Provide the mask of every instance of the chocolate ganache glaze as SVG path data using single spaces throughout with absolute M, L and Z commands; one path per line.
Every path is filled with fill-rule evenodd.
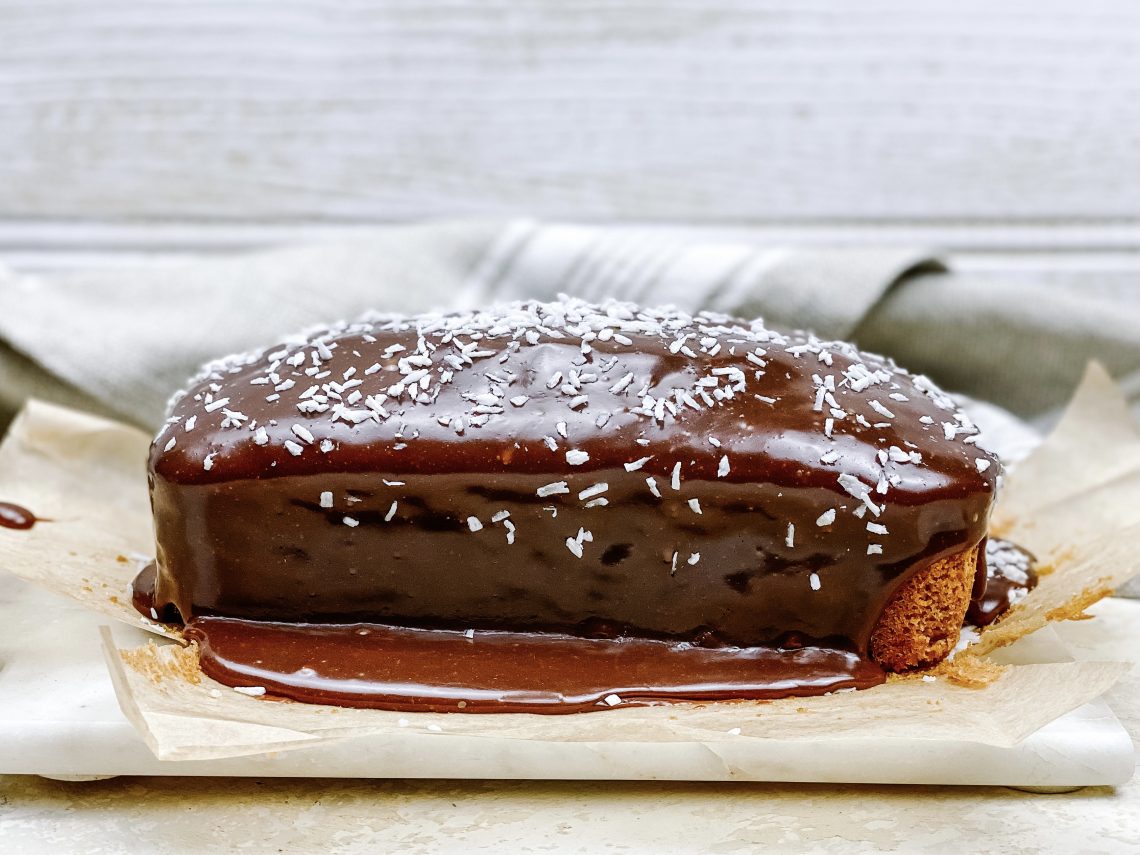
M 882 682 L 883 672 L 867 656 L 870 633 L 893 594 L 917 572 L 983 541 L 1000 466 L 973 443 L 977 430 L 932 383 L 855 347 L 718 316 L 565 300 L 453 315 L 375 318 L 310 333 L 266 350 L 212 363 L 172 405 L 171 416 L 153 444 L 150 467 L 158 550 L 153 592 L 144 608 L 179 612 L 201 644 L 203 669 L 228 683 L 267 685 L 285 697 L 397 708 L 489 708 L 491 695 L 541 712 L 582 708 L 610 683 L 646 700 L 809 694 Z M 467 664 L 467 689 L 440 691 L 439 651 Z M 364 628 L 384 636 L 387 654 L 349 656 L 346 636 Z M 299 632 L 327 651 L 337 666 L 298 665 Z M 495 662 L 535 662 L 548 655 L 568 664 L 562 686 L 554 664 L 489 673 Z M 617 679 L 638 658 L 659 663 L 636 679 Z M 624 646 L 627 657 L 605 660 L 604 644 Z M 720 688 L 693 691 L 703 669 Z M 376 668 L 398 648 L 400 668 Z
M 570 713 L 594 711 L 616 705 L 642 705 L 668 701 L 768 699 L 871 687 L 883 681 L 883 672 L 876 664 L 849 651 L 809 647 L 795 649 L 719 647 L 643 638 L 582 637 L 555 633 L 408 629 L 381 624 L 327 624 L 283 623 L 203 616 L 191 620 L 184 636 L 198 644 L 202 671 L 226 685 L 264 690 L 275 696 L 306 702 L 409 711 Z M 134 602 L 139 611 L 157 620 L 173 617 L 153 609 L 154 564 L 135 580 Z
M 38 521 L 35 515 L 30 511 L 18 505 L 6 502 L 0 502 L 0 527 L 16 530 L 30 530 Z
M 1037 585 L 1036 560 L 1033 555 L 1021 547 L 1003 539 L 989 538 L 979 560 L 979 568 L 971 601 L 966 618 L 969 624 L 979 627 L 987 626 L 995 622 Z

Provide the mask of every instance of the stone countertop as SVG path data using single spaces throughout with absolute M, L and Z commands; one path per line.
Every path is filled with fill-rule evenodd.
M 825 853 L 856 851 L 1029 853 L 1046 851 L 1087 852 L 1140 851 L 1140 783 L 1135 779 L 1121 788 L 1088 788 L 1068 794 L 1033 794 L 1001 788 L 688 783 L 669 782 L 397 781 L 189 778 L 122 778 L 90 783 L 63 783 L 32 777 L 0 776 L 0 853 L 152 853 L 307 852 L 321 850 L 338 853 L 483 851 L 749 853 L 760 849 Z M 1140 658 L 1140 602 L 1112 599 L 1093 608 L 1098 620 L 1064 624 L 1058 629 L 1078 658 Z M 1140 735 L 1140 674 L 1132 673 L 1113 689 L 1108 700 L 1135 741 Z

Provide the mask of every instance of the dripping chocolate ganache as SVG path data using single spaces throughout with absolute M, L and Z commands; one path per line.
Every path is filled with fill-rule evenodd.
M 319 329 L 269 348 L 211 363 L 174 402 L 150 455 L 150 481 L 157 536 L 156 571 L 135 597 L 145 611 L 182 618 L 199 644 L 205 671 L 231 685 L 256 685 L 295 699 L 405 709 L 565 711 L 634 702 L 809 694 L 881 683 L 886 672 L 934 663 L 952 650 L 972 595 L 1001 465 L 976 444 L 977 431 L 966 415 L 930 381 L 853 346 L 721 316 L 563 299 L 453 314 L 385 316 Z

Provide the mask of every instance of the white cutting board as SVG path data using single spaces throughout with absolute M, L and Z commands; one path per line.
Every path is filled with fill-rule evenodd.
M 156 760 L 119 709 L 99 646 L 98 627 L 108 621 L 76 604 L 0 573 L 0 774 L 35 774 L 53 777 L 144 775 L 394 778 L 528 778 L 541 768 L 545 779 L 585 779 L 984 784 L 1050 788 L 1122 784 L 1133 775 L 1134 759 L 1130 738 L 1107 705 L 1099 699 L 1051 723 L 1014 748 L 996 748 L 978 744 L 929 740 L 836 739 L 827 744 L 749 739 L 719 743 L 715 752 L 696 743 L 555 743 L 417 733 L 355 738 L 272 755 L 194 762 Z M 1070 658 L 1052 630 L 1045 630 L 1011 648 L 1010 662 L 1060 661 Z M 148 636 L 127 626 L 114 629 L 121 644 L 143 643 Z M 429 740 L 447 739 L 448 751 L 422 750 Z

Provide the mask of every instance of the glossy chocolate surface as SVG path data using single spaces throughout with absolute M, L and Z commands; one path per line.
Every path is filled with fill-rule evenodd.
M 1002 616 L 1036 586 L 1038 578 L 1034 568 L 1036 561 L 1032 554 L 1011 542 L 990 537 L 987 542 L 984 554 L 984 563 L 980 568 L 974 593 L 967 615 L 967 622 L 978 627 L 988 626 Z
M 370 624 L 340 625 L 285 624 L 203 617 L 192 622 L 185 635 L 199 644 L 201 668 L 207 675 L 227 685 L 265 688 L 270 695 L 304 702 L 413 711 L 569 713 L 666 702 L 759 699 L 813 695 L 837 690 L 866 688 L 883 682 L 884 673 L 873 663 L 851 652 L 810 647 L 796 650 L 757 648 L 704 648 L 686 643 L 636 638 L 613 640 L 544 633 L 474 632 L 410 629 Z
M 491 315 L 384 320 L 325 331 L 266 351 L 215 363 L 175 405 L 151 452 L 152 495 L 158 538 L 157 607 L 172 605 L 187 619 L 207 615 L 293 623 L 376 623 L 410 627 L 542 632 L 683 640 L 739 646 L 804 645 L 864 655 L 875 622 L 897 587 L 938 558 L 969 549 L 984 537 L 998 471 L 996 460 L 971 444 L 975 431 L 953 403 L 924 380 L 850 347 L 724 319 L 563 303 L 519 305 Z
M 0 527 L 15 530 L 30 530 L 38 521 L 35 515 L 30 511 L 18 505 L 6 502 L 0 502 Z

